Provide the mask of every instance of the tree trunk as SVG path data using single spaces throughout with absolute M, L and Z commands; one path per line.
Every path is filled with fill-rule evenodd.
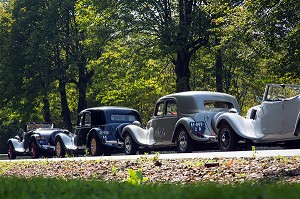
M 43 117 L 45 122 L 52 122 L 51 118 L 50 109 L 50 105 L 49 101 L 45 96 L 42 100 L 43 104 Z
M 223 92 L 223 71 L 222 54 L 221 49 L 219 49 L 216 51 L 215 58 L 216 59 L 215 66 L 216 83 L 216 91 L 219 92 Z M 215 41 L 216 46 L 220 44 L 220 39 L 216 38 Z
M 190 58 L 191 57 L 190 53 L 184 50 L 179 50 L 181 51 L 177 51 L 177 59 L 175 62 L 175 71 L 177 79 L 176 80 L 176 92 L 190 91 L 191 89 L 189 84 L 190 74 L 189 66 Z
M 87 81 L 85 75 L 85 70 L 83 65 L 82 63 L 80 67 L 80 63 L 78 63 L 79 76 L 78 87 L 79 96 L 78 107 L 78 113 L 86 108 L 87 108 L 86 93 L 87 85 Z
M 66 91 L 66 87 L 65 89 L 66 84 L 65 81 L 61 80 L 59 80 L 59 89 L 61 100 L 61 107 L 62 109 L 61 116 L 63 120 L 64 124 L 64 128 L 70 131 L 72 131 L 72 125 L 71 121 L 70 112 L 68 105 Z

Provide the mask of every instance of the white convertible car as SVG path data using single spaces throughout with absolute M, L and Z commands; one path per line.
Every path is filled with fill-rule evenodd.
M 274 84 L 267 84 L 262 102 L 262 103 L 249 109 L 245 118 L 235 113 L 225 113 L 219 116 L 216 120 L 215 127 L 218 133 L 218 144 L 221 151 L 229 151 L 237 149 L 239 142 L 254 144 L 259 143 L 275 143 L 288 141 L 292 141 L 300 146 L 300 136 L 298 136 L 300 129 L 300 125 L 299 121 L 300 117 L 300 85 Z

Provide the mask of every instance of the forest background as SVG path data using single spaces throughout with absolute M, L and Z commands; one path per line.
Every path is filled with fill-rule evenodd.
M 88 107 L 109 105 L 131 107 L 140 111 L 144 125 L 151 116 L 156 100 L 166 94 L 190 90 L 208 90 L 228 93 L 236 97 L 244 113 L 250 107 L 258 103 L 256 99 L 262 96 L 266 83 L 299 83 L 300 17 L 300 0 L 144 0 L 0 0 L 0 149 L 0 153 L 6 153 L 6 140 L 17 134 L 27 121 L 51 121 L 57 126 L 73 130 L 76 122 L 78 112 Z

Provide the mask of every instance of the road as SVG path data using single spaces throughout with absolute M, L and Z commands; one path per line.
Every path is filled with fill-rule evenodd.
M 267 150 L 245 151 L 223 152 L 205 152 L 183 153 L 168 153 L 158 154 L 160 159 L 182 159 L 205 158 L 231 158 L 254 157 L 271 157 L 282 156 L 287 157 L 300 156 L 300 149 L 278 149 L 274 150 Z M 5 155 L 5 158 L 0 160 L 0 162 L 15 161 L 53 161 L 70 160 L 74 161 L 93 160 L 120 160 L 137 159 L 142 157 L 146 157 L 151 158 L 156 156 L 156 154 L 151 154 L 147 155 L 127 155 L 129 156 L 123 155 L 102 156 L 96 157 L 82 157 L 60 158 L 50 158 L 44 159 L 46 158 L 34 159 L 29 159 L 26 156 L 25 159 L 7 160 L 7 155 Z

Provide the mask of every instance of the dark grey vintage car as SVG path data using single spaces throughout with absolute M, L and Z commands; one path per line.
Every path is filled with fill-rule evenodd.
M 71 134 L 67 135 L 63 133 L 56 135 L 55 142 L 55 148 L 57 157 L 64 157 L 68 153 L 85 153 L 88 151 L 92 156 L 96 156 L 121 151 L 119 152 L 123 152 L 123 141 L 121 135 L 122 130 L 125 126 L 130 124 L 136 121 L 140 123 L 141 119 L 140 115 L 138 111 L 134 109 L 123 107 L 103 106 L 105 107 L 99 107 L 89 108 L 82 111 L 79 114 L 77 122 L 77 126 L 75 128 L 75 134 Z
M 122 136 L 124 139 L 125 154 L 136 154 L 138 150 L 149 149 L 177 146 L 177 152 L 192 152 L 196 143 L 201 143 L 216 142 L 216 131 L 213 127 L 214 120 L 216 116 L 222 113 L 230 111 L 240 113 L 240 108 L 236 100 L 233 96 L 223 93 L 203 91 L 190 91 L 188 92 L 184 92 L 172 94 L 162 97 L 157 101 L 152 118 L 147 124 L 145 129 L 135 124 L 129 125 L 124 128 L 122 132 Z
M 10 138 L 7 143 L 8 151 L 8 159 L 15 159 L 17 155 L 22 156 L 26 155 L 30 155 L 34 158 L 38 158 L 42 155 L 47 156 L 51 156 L 55 155 L 55 151 L 54 140 L 55 137 L 58 133 L 63 134 L 70 134 L 70 132 L 65 129 L 54 128 L 52 123 L 32 122 L 26 124 L 25 130 L 21 136 L 15 136 L 14 138 Z

